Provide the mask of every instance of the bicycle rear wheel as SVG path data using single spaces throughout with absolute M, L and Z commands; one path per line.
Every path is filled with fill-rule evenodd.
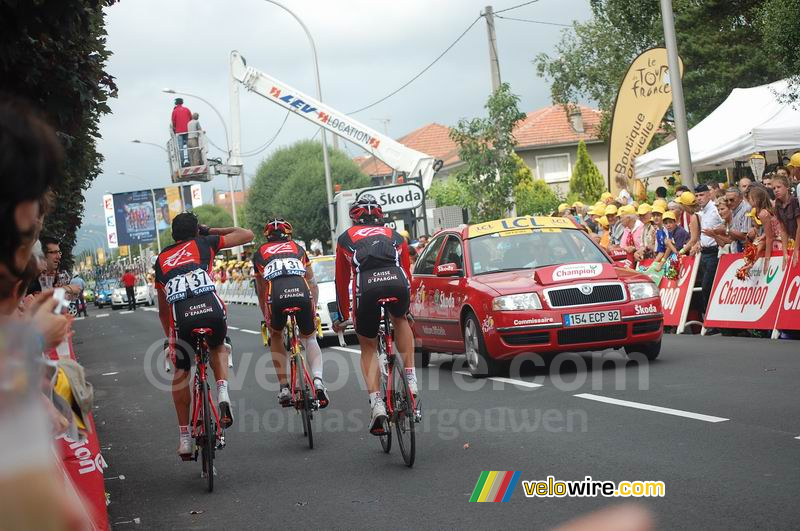
M 204 439 L 201 451 L 203 471 L 206 475 L 207 479 L 208 492 L 212 492 L 214 487 L 214 454 L 216 442 L 216 433 L 215 424 L 212 419 L 213 413 L 210 406 L 209 397 L 209 384 L 204 381 L 202 385 L 203 403 L 203 419 Z
M 395 432 L 405 464 L 409 467 L 413 467 L 415 460 L 415 428 L 414 413 L 407 380 L 405 374 L 405 370 L 398 356 L 395 361 L 391 377 L 393 386 L 392 397 L 394 410 L 391 419 L 395 426 Z
M 385 453 L 390 453 L 392 446 L 392 435 L 391 422 L 386 422 L 386 435 L 379 436 L 382 448 Z M 384 401 L 388 403 L 388 397 L 387 393 L 388 383 L 388 378 L 383 372 L 383 368 L 381 368 L 380 381 L 380 387 L 381 395 L 384 399 Z M 385 355 L 386 352 L 385 347 L 385 342 L 382 335 L 379 335 L 378 349 L 379 359 L 381 354 Z
M 314 448 L 314 442 L 311 422 L 312 418 L 312 404 L 308 387 L 304 387 L 303 393 L 303 406 L 302 415 L 304 426 L 304 431 L 307 437 L 310 450 Z

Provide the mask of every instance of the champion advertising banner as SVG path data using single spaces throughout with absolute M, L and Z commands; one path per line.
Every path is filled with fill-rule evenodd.
M 666 48 L 651 48 L 642 53 L 633 61 L 620 86 L 614 108 L 609 147 L 609 164 L 608 168 L 609 190 L 615 195 L 620 191 L 615 182 L 615 176 L 619 173 L 626 175 L 629 183 L 629 191 L 634 178 L 633 160 L 639 155 L 645 152 L 663 117 L 672 102 L 672 95 Z M 683 64 L 681 60 L 680 64 L 681 76 L 683 75 Z
M 672 280 L 662 277 L 659 283 L 659 289 L 664 317 L 664 325 L 679 327 L 678 333 L 682 333 L 682 326 L 685 321 L 690 305 L 692 290 L 696 279 L 699 262 L 695 256 L 681 256 L 679 277 Z M 654 260 L 649 259 L 639 262 L 640 267 L 648 268 Z
M 720 259 L 704 323 L 705 327 L 740 329 L 774 329 L 778 316 L 778 311 L 782 304 L 784 289 L 784 280 L 790 276 L 782 267 L 782 252 L 773 252 L 767 273 L 763 273 L 763 258 L 759 258 L 750 271 L 750 276 L 744 280 L 737 279 L 735 272 L 745 264 L 742 253 L 723 255 Z
M 781 299 L 781 303 L 778 309 L 778 315 L 776 328 L 780 330 L 800 330 L 800 261 L 786 271 L 786 279 L 784 285 L 784 290 Z

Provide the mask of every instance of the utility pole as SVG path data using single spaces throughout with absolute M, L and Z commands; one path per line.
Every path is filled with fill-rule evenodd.
M 684 184 L 693 190 L 695 185 L 690 149 L 688 139 L 688 132 L 678 52 L 675 31 L 672 0 L 660 0 L 660 4 L 665 38 L 665 44 L 667 51 L 669 72 L 672 95 L 673 114 L 675 122 L 680 167 L 681 179 Z
M 497 51 L 497 46 L 493 9 L 491 5 L 485 7 L 483 15 L 486 19 L 489 50 L 490 65 L 492 81 L 492 92 L 496 92 L 501 83 L 500 69 Z

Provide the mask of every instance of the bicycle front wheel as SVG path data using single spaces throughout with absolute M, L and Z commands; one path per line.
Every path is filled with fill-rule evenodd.
M 304 426 L 304 431 L 306 434 L 310 450 L 314 448 L 314 442 L 311 422 L 312 418 L 312 404 L 308 387 L 305 387 L 303 391 L 303 406 L 302 415 Z
M 203 400 L 203 419 L 204 439 L 202 447 L 202 461 L 203 471 L 207 478 L 207 483 L 208 491 L 212 493 L 214 486 L 214 454 L 216 442 L 216 434 L 215 425 L 212 419 L 213 413 L 210 406 L 209 395 L 209 384 L 204 381 L 202 386 Z
M 413 467 L 415 460 L 415 428 L 414 413 L 407 380 L 403 366 L 398 357 L 395 361 L 392 373 L 392 382 L 393 386 L 392 395 L 393 409 L 392 420 L 402 456 L 407 467 Z
M 388 454 L 391 450 L 392 446 L 392 435 L 391 422 L 386 422 L 386 434 L 379 437 L 383 451 Z M 387 391 L 388 383 L 388 379 L 384 372 L 384 367 L 381 367 L 380 378 L 380 390 L 381 394 L 388 407 L 388 396 Z M 384 355 L 379 358 L 385 358 L 385 344 L 382 336 L 379 336 L 379 344 L 378 349 L 379 353 Z

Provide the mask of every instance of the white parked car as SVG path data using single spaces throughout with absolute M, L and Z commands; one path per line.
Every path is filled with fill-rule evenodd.
M 317 313 L 320 315 L 323 337 L 334 337 L 337 335 L 333 330 L 330 308 L 336 308 L 335 269 L 335 257 L 331 255 L 317 257 L 311 258 L 311 266 L 313 270 L 315 278 L 319 287 L 319 299 L 317 303 Z M 355 334 L 354 329 L 350 326 L 345 330 L 345 334 Z
M 135 286 L 135 296 L 137 306 L 151 306 L 155 304 L 156 298 L 156 294 L 154 286 L 142 281 Z M 111 298 L 111 305 L 114 310 L 127 307 L 128 303 L 127 293 L 124 287 L 118 287 L 113 290 Z

